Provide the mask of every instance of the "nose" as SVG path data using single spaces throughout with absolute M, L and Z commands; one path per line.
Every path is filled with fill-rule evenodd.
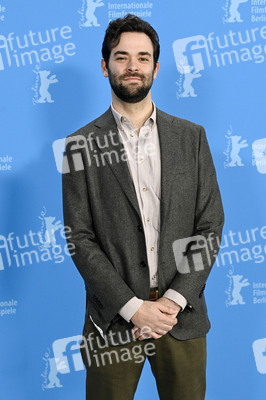
M 131 58 L 128 63 L 127 68 L 128 71 L 131 72 L 135 72 L 139 70 L 139 68 L 137 62 L 137 61 L 132 58 Z

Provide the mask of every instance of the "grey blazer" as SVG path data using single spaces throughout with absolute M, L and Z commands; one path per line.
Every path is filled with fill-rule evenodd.
M 150 284 L 144 233 L 137 198 L 126 160 L 122 155 L 124 151 L 110 107 L 104 114 L 66 138 L 62 177 L 64 225 L 71 227 L 71 235 L 68 234 L 67 241 L 71 248 L 72 258 L 85 283 L 86 293 L 86 309 L 83 335 L 87 333 L 90 315 L 106 335 L 110 330 L 123 334 L 134 325 L 125 321 L 118 313 L 119 309 L 134 296 L 145 300 L 149 298 Z M 160 205 L 161 221 L 158 260 L 158 275 L 159 297 L 169 288 L 176 290 L 188 300 L 188 307 L 178 315 L 178 322 L 169 333 L 177 339 L 184 340 L 199 337 L 206 334 L 210 328 L 204 295 L 205 283 L 218 253 L 224 221 L 223 208 L 215 170 L 204 128 L 187 120 L 172 116 L 157 108 L 157 120 L 161 153 L 161 201 Z M 176 265 L 173 244 L 176 240 L 201 235 L 207 238 L 210 233 L 213 239 L 208 249 L 210 258 L 203 257 L 203 268 L 193 268 L 186 274 Z M 191 250 L 188 245 L 184 256 L 188 257 Z

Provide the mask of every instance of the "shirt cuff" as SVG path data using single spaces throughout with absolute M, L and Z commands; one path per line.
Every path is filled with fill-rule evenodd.
M 130 320 L 143 303 L 144 301 L 140 299 L 135 296 L 136 297 L 131 298 L 118 312 L 127 322 L 130 322 Z
M 183 296 L 178 292 L 172 289 L 168 289 L 164 294 L 163 297 L 165 297 L 173 301 L 179 305 L 180 307 L 181 305 L 181 310 L 182 312 L 185 308 L 187 304 L 187 301 L 185 297 Z

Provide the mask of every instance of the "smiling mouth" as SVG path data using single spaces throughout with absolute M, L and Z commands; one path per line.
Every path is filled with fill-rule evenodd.
M 129 81 L 140 81 L 141 79 L 137 77 L 126 77 L 128 78 L 124 78 L 124 80 Z
M 142 81 L 141 79 L 137 78 L 128 78 L 124 79 L 124 82 L 126 82 L 130 84 L 134 84 L 141 83 Z

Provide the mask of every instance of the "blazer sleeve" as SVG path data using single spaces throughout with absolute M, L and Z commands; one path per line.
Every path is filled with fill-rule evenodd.
M 198 174 L 197 195 L 194 225 L 194 232 L 191 238 L 192 243 L 193 237 L 201 235 L 205 244 L 209 257 L 202 256 L 203 268 L 196 270 L 191 268 L 189 272 L 183 273 L 186 269 L 181 266 L 170 285 L 169 288 L 177 291 L 187 299 L 189 309 L 193 308 L 201 296 L 204 290 L 206 281 L 208 277 L 219 251 L 224 223 L 224 212 L 219 188 L 217 180 L 215 168 L 206 136 L 205 129 L 200 125 L 200 132 L 198 156 Z M 185 257 L 193 257 L 193 252 L 191 246 L 187 246 Z
M 67 242 L 73 250 L 71 256 L 85 283 L 86 289 L 100 310 L 102 317 L 106 322 L 110 322 L 122 307 L 135 295 L 118 273 L 100 246 L 96 236 L 93 224 L 93 213 L 91 209 L 90 201 L 87 188 L 86 173 L 83 162 L 83 168 L 79 167 L 79 171 L 64 166 L 64 161 L 71 158 L 71 154 L 67 154 L 69 146 L 65 146 L 65 150 L 63 160 L 62 187 L 64 224 L 72 232 L 66 236 Z

